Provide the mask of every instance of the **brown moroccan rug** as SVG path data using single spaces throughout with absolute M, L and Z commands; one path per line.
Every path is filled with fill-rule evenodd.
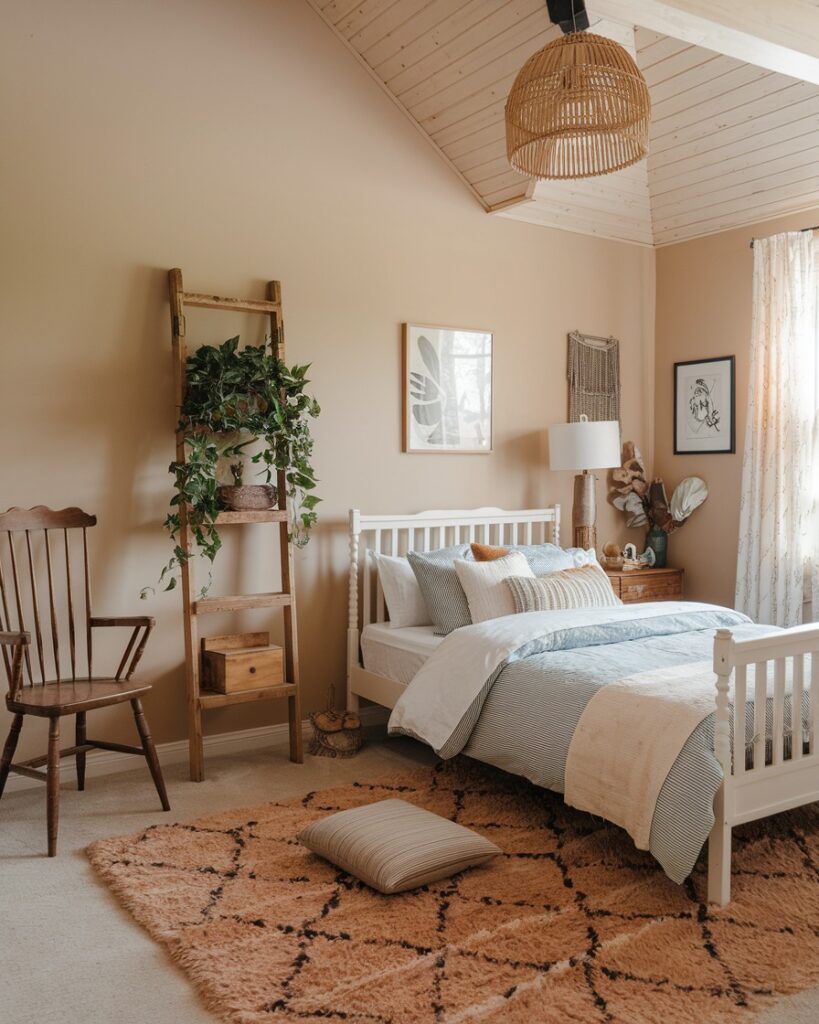
M 819 812 L 815 807 L 787 814 L 735 832 L 734 901 L 721 911 L 705 905 L 703 864 L 685 886 L 673 885 L 649 856 L 637 851 L 623 831 L 565 807 L 560 798 L 498 772 L 458 763 L 378 783 L 352 784 L 291 801 L 220 813 L 187 825 L 155 826 L 132 836 L 98 842 L 88 849 L 93 864 L 121 901 L 190 976 L 209 1007 L 234 1024 L 280 1021 L 340 1020 L 355 1024 L 508 1024 L 711 1024 L 748 1019 L 774 998 L 819 984 Z M 379 895 L 305 851 L 293 837 L 307 823 L 330 812 L 396 794 L 484 833 L 504 850 L 504 857 L 423 890 L 395 896 Z

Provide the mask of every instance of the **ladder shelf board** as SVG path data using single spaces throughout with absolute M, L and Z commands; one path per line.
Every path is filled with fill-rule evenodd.
M 229 694 L 202 692 L 199 697 L 199 704 L 203 709 L 224 707 L 224 706 L 271 699 L 275 699 L 293 696 L 297 690 L 296 684 L 285 683 L 274 686 L 252 690 L 237 691 Z
M 216 309 L 249 313 L 260 313 L 264 314 L 279 313 L 281 309 L 281 303 L 267 300 L 248 300 L 223 297 L 201 293 L 184 292 L 181 296 L 182 304 L 196 307 Z
M 217 525 L 247 524 L 262 523 L 284 522 L 288 521 L 288 514 L 286 510 L 270 509 L 272 510 L 238 511 L 225 511 L 218 514 L 215 521 Z
M 206 597 L 193 602 L 192 614 L 199 615 L 218 612 L 259 608 L 282 607 L 290 605 L 292 601 L 291 594 L 284 592 L 268 592 L 264 593 L 214 597 Z

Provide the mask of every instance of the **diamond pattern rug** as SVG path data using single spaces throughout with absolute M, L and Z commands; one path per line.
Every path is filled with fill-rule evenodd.
M 391 779 L 351 784 L 289 801 L 221 813 L 184 825 L 154 826 L 135 835 L 96 842 L 89 850 L 90 861 L 120 900 L 187 973 L 210 1008 L 232 1024 L 284 1021 L 345 1021 L 351 1024 L 567 1024 L 718 1024 L 752 1018 L 768 1001 L 819 983 L 819 810 L 816 805 L 736 830 L 732 903 L 719 911 L 706 906 L 703 862 L 684 886 L 673 885 L 650 856 L 636 850 L 623 831 L 564 806 L 561 798 L 507 775 L 463 761 Z M 293 838 L 303 826 L 325 814 L 395 795 L 471 827 L 495 841 L 505 853 L 493 862 L 415 892 L 383 897 L 303 849 Z

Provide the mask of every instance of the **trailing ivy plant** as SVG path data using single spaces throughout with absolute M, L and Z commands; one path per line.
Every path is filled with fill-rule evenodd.
M 311 462 L 313 446 L 309 420 L 320 415 L 319 403 L 305 392 L 309 365 L 289 367 L 273 354 L 270 343 L 240 348 L 238 335 L 219 346 L 201 346 L 186 361 L 186 394 L 181 410 L 180 429 L 183 433 L 186 459 L 170 463 L 176 491 L 170 502 L 171 508 L 164 522 L 174 544 L 173 555 L 162 571 L 158 582 L 167 591 L 177 586 L 178 570 L 190 557 L 203 556 L 211 565 L 222 545 L 215 519 L 224 508 L 219 499 L 217 472 L 221 460 L 228 460 L 235 480 L 241 482 L 244 458 L 259 467 L 259 475 L 269 484 L 275 472 L 283 472 L 291 515 L 289 537 L 296 546 L 304 546 L 317 519 L 315 508 L 321 499 L 312 493 L 317 483 Z M 192 544 L 188 552 L 179 544 L 180 509 L 184 505 Z M 249 456 L 246 449 L 258 441 L 262 446 Z M 199 596 L 209 591 L 211 573 Z M 153 589 L 145 588 L 143 598 Z

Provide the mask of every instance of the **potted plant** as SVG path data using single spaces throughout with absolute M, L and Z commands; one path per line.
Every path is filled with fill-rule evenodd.
M 316 482 L 311 460 L 313 445 L 309 422 L 321 412 L 317 401 L 306 393 L 308 365 L 290 367 L 274 356 L 268 339 L 263 345 L 239 347 L 238 335 L 219 346 L 201 346 L 186 361 L 186 389 L 179 425 L 185 447 L 186 459 L 169 465 L 176 486 L 164 524 L 174 544 L 173 555 L 160 574 L 159 583 L 166 591 L 176 587 L 179 569 L 190 557 L 203 556 L 211 565 L 222 545 L 216 522 L 219 513 L 229 509 L 270 508 L 276 504 L 277 490 L 271 483 L 274 472 L 283 472 L 290 509 L 290 541 L 300 547 L 306 544 L 317 517 L 315 509 L 320 500 L 313 492 Z M 185 508 L 191 543 L 187 551 L 178 543 L 181 507 Z M 258 466 L 265 483 L 250 486 L 243 483 L 246 463 Z M 219 482 L 228 465 L 233 484 Z M 199 596 L 206 594 L 211 582 L 210 574 Z M 145 588 L 143 598 L 153 589 Z
M 623 463 L 621 468 L 613 470 L 611 475 L 614 487 L 609 497 L 615 507 L 626 513 L 628 527 L 649 526 L 646 543 L 654 553 L 654 565 L 660 569 L 666 565 L 668 535 L 679 529 L 688 518 L 707 498 L 708 490 L 704 481 L 697 477 L 686 477 L 675 489 L 669 502 L 663 480 L 657 477 L 649 484 L 640 450 L 631 442 L 626 442 L 623 447 Z
M 229 465 L 234 483 L 227 485 L 221 485 L 218 489 L 218 498 L 226 509 L 236 511 L 259 510 L 267 510 L 275 507 L 277 500 L 277 488 L 270 483 L 260 484 L 244 484 L 244 462 L 239 459 Z

